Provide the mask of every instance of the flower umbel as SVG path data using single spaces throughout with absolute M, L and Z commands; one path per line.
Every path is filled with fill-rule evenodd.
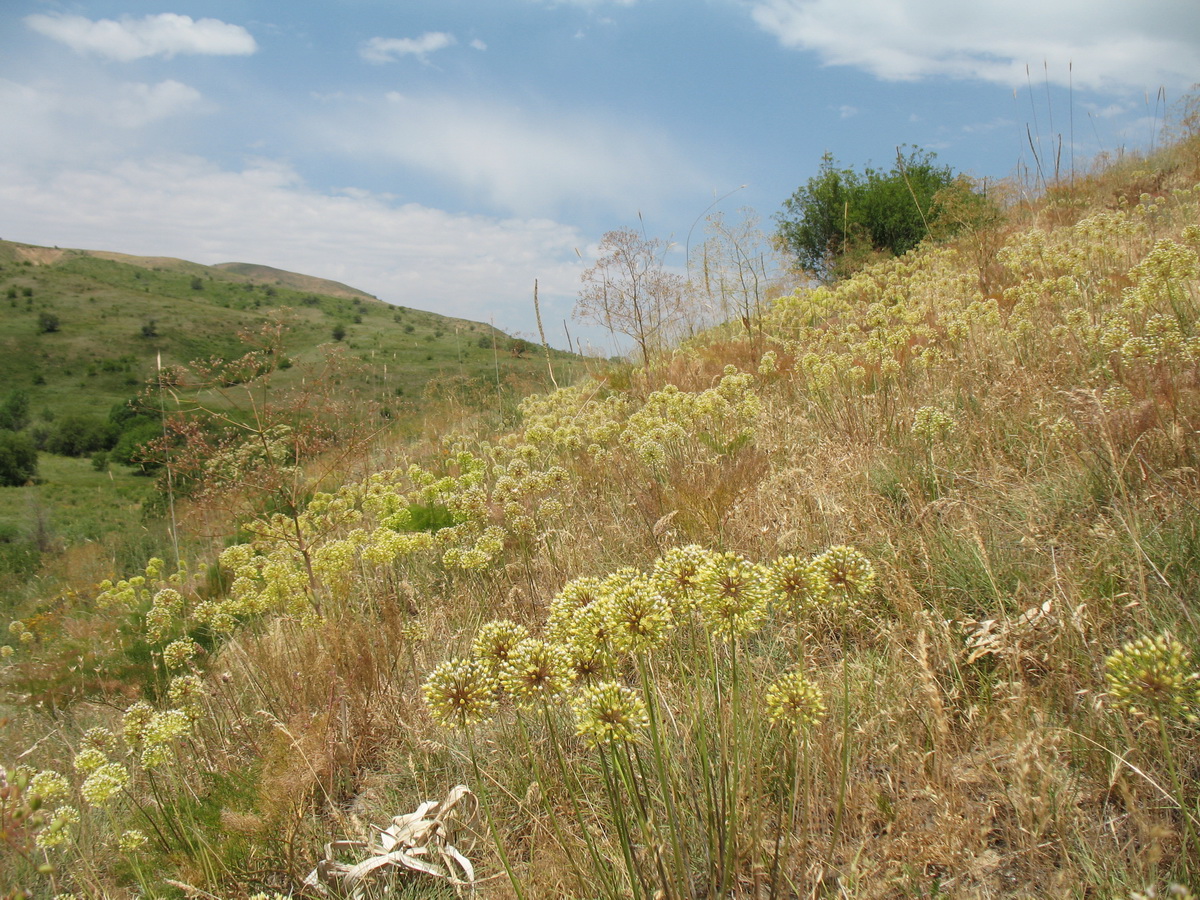
M 616 682 L 608 681 L 584 688 L 578 695 L 572 705 L 577 720 L 576 731 L 589 745 L 596 746 L 613 742 L 633 742 L 649 724 L 646 707 L 641 697 L 634 691 Z
M 1154 637 L 1147 636 L 1127 643 L 1108 657 L 1105 664 L 1105 678 L 1109 688 L 1109 695 L 1116 705 L 1127 708 L 1135 715 L 1157 720 L 1182 718 L 1193 723 L 1200 719 L 1200 673 L 1192 669 L 1189 650 L 1166 632 Z
M 464 727 L 488 718 L 496 708 L 493 679 L 483 664 L 474 659 L 451 659 L 440 664 L 430 675 L 423 686 L 425 700 L 435 721 L 445 727 Z
M 790 731 L 796 731 L 815 725 L 826 712 L 821 691 L 800 672 L 792 672 L 782 676 L 767 688 L 765 699 L 767 713 L 771 722 Z

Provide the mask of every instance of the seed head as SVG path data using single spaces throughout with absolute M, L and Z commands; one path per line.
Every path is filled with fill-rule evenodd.
M 790 555 L 779 558 L 771 567 L 769 582 L 776 601 L 794 615 L 806 610 L 822 606 L 828 596 L 830 589 L 823 570 L 811 559 L 803 559 Z
M 829 588 L 829 601 L 835 605 L 854 606 L 856 601 L 867 596 L 874 587 L 876 575 L 871 562 L 861 553 L 852 547 L 841 545 L 830 548 L 815 558 L 814 564 Z
M 501 687 L 519 703 L 528 704 L 540 699 L 548 700 L 564 692 L 570 685 L 573 675 L 570 656 L 565 649 L 536 638 L 525 638 L 514 648 L 500 674 Z
M 698 592 L 701 612 L 710 629 L 716 634 L 728 640 L 751 633 L 761 624 L 766 615 L 769 592 L 767 570 L 735 553 L 729 552 L 713 556 L 698 572 Z

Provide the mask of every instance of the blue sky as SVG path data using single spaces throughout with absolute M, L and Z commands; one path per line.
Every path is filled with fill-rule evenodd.
M 1027 128 L 1047 159 L 1062 135 L 1062 166 L 1084 170 L 1098 153 L 1145 149 L 1156 137 L 1167 109 L 1200 78 L 1200 3 L 1195 0 L 393 0 L 158 0 L 3 0 L 0 20 L 0 237 L 30 243 L 180 257 L 203 263 L 256 262 L 344 281 L 394 303 L 487 321 L 511 331 L 533 333 L 532 285 L 537 278 L 550 340 L 559 345 L 580 281 L 604 231 L 631 225 L 676 243 L 667 264 L 684 270 L 684 246 L 702 239 L 705 211 L 754 210 L 768 229 L 786 197 L 813 175 L 826 150 L 847 166 L 889 165 L 901 143 L 930 149 L 955 170 L 997 180 L 1033 164 Z

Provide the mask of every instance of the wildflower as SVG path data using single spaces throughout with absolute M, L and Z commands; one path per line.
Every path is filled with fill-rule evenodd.
M 826 711 L 820 690 L 799 672 L 792 672 L 782 676 L 768 687 L 765 698 L 767 714 L 770 721 L 788 730 L 793 731 L 809 727 L 817 723 Z
M 151 771 L 169 762 L 173 757 L 173 752 L 167 744 L 150 744 L 145 747 L 140 756 L 140 763 L 145 770 Z
M 601 581 L 593 577 L 580 577 L 566 584 L 550 602 L 547 626 L 547 633 L 555 640 L 562 640 L 573 631 L 579 614 L 598 600 L 601 595 Z
M 85 746 L 75 756 L 73 762 L 75 770 L 81 774 L 87 775 L 97 770 L 108 762 L 106 754 L 95 746 Z
M 149 840 L 143 831 L 136 829 L 131 829 L 123 832 L 118 839 L 118 849 L 124 853 L 129 853 L 134 851 L 145 845 Z
M 505 667 L 512 652 L 519 643 L 529 637 L 529 629 L 525 626 L 505 619 L 491 620 L 480 627 L 472 644 L 472 655 L 481 662 L 493 678 L 498 680 L 501 672 Z
M 66 797 L 69 792 L 69 785 L 66 778 L 58 772 L 51 770 L 44 770 L 39 772 L 30 779 L 28 786 L 28 793 L 33 796 L 37 796 L 45 803 L 52 803 Z
M 14 648 L 10 645 L 2 645 L 0 648 L 0 659 L 8 659 L 15 653 Z
M 84 781 L 80 789 L 81 794 L 88 803 L 93 806 L 104 806 L 116 794 L 126 787 L 129 781 L 129 774 L 125 767 L 118 763 L 106 763 L 95 770 Z
M 614 638 L 618 648 L 640 654 L 652 650 L 662 643 L 673 623 L 673 616 L 670 603 L 647 577 L 633 569 L 624 569 L 606 579 L 603 584 L 606 596 L 607 611 L 614 628 Z
M 795 556 L 789 555 L 777 559 L 770 569 L 769 583 L 776 600 L 786 607 L 794 614 L 804 609 L 820 605 L 826 598 L 829 592 L 829 587 L 822 569 L 811 559 L 801 559 Z
M 154 714 L 154 708 L 144 701 L 138 701 L 127 709 L 123 718 L 122 733 L 127 744 L 132 747 L 140 746 L 144 742 L 146 728 Z
M 699 576 L 699 599 L 701 611 L 709 627 L 717 634 L 728 639 L 746 635 L 758 627 L 767 614 L 768 576 L 764 569 L 735 553 L 724 553 L 715 556 L 700 569 Z
M 1191 722 L 1200 721 L 1200 673 L 1192 670 L 1189 651 L 1167 632 L 1154 637 L 1143 637 L 1125 644 L 1106 659 L 1105 674 L 1110 696 L 1116 705 L 1128 708 L 1133 714 L 1155 720 L 1181 718 Z
M 930 406 L 923 406 L 916 411 L 911 429 L 912 434 L 930 445 L 944 441 L 954 434 L 957 424 L 952 416 L 945 410 Z
M 465 659 L 452 659 L 444 662 L 433 671 L 423 686 L 423 692 L 433 718 L 444 727 L 463 727 L 487 718 L 495 711 L 494 682 L 486 667 L 477 660 Z
M 181 669 L 193 659 L 200 648 L 194 641 L 185 639 L 173 641 L 163 649 L 163 660 L 168 669 Z
M 109 729 L 102 727 L 92 727 L 82 736 L 81 743 L 82 747 L 93 747 L 104 753 L 112 753 L 116 748 L 116 738 Z
M 174 677 L 170 683 L 168 690 L 168 698 L 193 719 L 199 718 L 203 710 L 204 687 L 199 676 L 193 674 Z
M 529 702 L 536 698 L 548 699 L 562 693 L 569 687 L 573 674 L 568 653 L 560 647 L 535 638 L 525 638 L 513 649 L 500 676 L 502 687 L 519 702 Z
M 681 609 L 695 608 L 700 568 L 713 557 L 711 552 L 701 546 L 693 544 L 670 549 L 655 562 L 652 575 L 659 590 Z
M 71 806 L 62 806 L 54 811 L 47 827 L 37 833 L 35 840 L 36 845 L 43 850 L 60 846 L 71 838 L 71 828 L 79 823 L 80 817 L 78 810 Z
M 566 643 L 562 645 L 568 656 L 568 662 L 574 679 L 590 684 L 602 678 L 611 677 L 615 661 L 613 655 L 605 649 L 594 645 L 585 640 L 579 640 L 577 636 L 568 636 Z
M 191 730 L 191 718 L 183 709 L 169 709 L 152 714 L 146 725 L 144 732 L 144 741 L 150 745 L 164 745 L 179 737 L 189 734 Z
M 632 690 L 612 680 L 582 689 L 572 705 L 576 718 L 576 731 L 591 747 L 614 742 L 633 742 L 649 724 L 646 707 L 641 697 Z
M 830 589 L 831 598 L 844 604 L 849 604 L 855 599 L 865 597 L 873 588 L 875 580 L 874 568 L 868 559 L 854 548 L 842 545 L 830 548 L 816 558 L 814 564 Z

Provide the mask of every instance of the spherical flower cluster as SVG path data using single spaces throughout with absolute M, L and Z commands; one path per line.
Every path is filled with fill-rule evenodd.
M 673 612 L 670 603 L 658 588 L 652 579 L 632 568 L 625 568 L 603 580 L 602 591 L 605 597 L 605 610 L 612 623 L 615 648 L 620 652 L 645 653 L 653 650 L 663 643 L 674 624 Z
M 608 681 L 582 688 L 572 704 L 576 720 L 576 732 L 591 746 L 603 746 L 612 743 L 634 742 L 648 726 L 649 722 L 646 706 L 641 696 L 634 691 L 614 681 Z
M 500 686 L 520 704 L 527 705 L 539 700 L 550 700 L 566 691 L 570 685 L 574 674 L 569 653 L 561 647 L 536 638 L 526 638 L 517 644 L 510 654 L 500 674 Z
M 129 782 L 129 773 L 122 764 L 109 762 L 101 766 L 91 773 L 84 781 L 80 789 L 81 795 L 90 805 L 99 807 L 107 804 L 111 798 L 125 788 Z
M 814 560 L 789 555 L 777 559 L 770 568 L 769 581 L 771 590 L 777 602 L 795 616 L 803 611 L 820 608 L 829 596 L 829 587 L 823 571 Z
M 601 580 L 596 578 L 585 576 L 569 581 L 550 602 L 546 632 L 553 640 L 567 640 L 575 631 L 578 618 L 582 612 L 595 603 L 601 598 Z
M 80 820 L 79 812 L 75 807 L 63 805 L 57 808 L 53 813 L 47 826 L 35 835 L 35 842 L 39 849 L 47 850 L 60 846 L 71 838 L 72 828 L 78 824 Z
M 28 785 L 28 794 L 38 797 L 46 804 L 50 804 L 65 798 L 69 794 L 70 786 L 66 778 L 58 772 L 51 770 L 42 770 L 30 779 Z
M 88 775 L 100 768 L 108 762 L 108 758 L 104 751 L 94 746 L 84 746 L 75 756 L 73 762 L 74 769 L 81 774 Z
M 189 716 L 193 719 L 198 719 L 203 711 L 203 704 L 205 693 L 202 680 L 198 675 L 192 674 L 174 677 L 171 681 L 168 690 L 168 698 Z
M 1200 721 L 1200 674 L 1192 668 L 1190 652 L 1167 632 L 1154 637 L 1143 637 L 1125 644 L 1106 659 L 1105 670 L 1108 693 L 1115 705 L 1126 708 L 1135 715 L 1157 720 L 1183 719 L 1192 722 Z
M 873 565 L 865 556 L 853 547 L 839 545 L 830 548 L 815 558 L 814 564 L 821 577 L 828 586 L 831 601 L 845 605 L 854 606 L 855 602 L 869 595 L 874 587 L 876 577 Z
M 529 629 L 525 626 L 506 619 L 489 621 L 480 627 L 472 644 L 472 656 L 482 664 L 499 686 L 499 678 L 516 646 L 529 637 Z
M 930 445 L 942 442 L 952 436 L 956 428 L 957 423 L 950 413 L 940 408 L 931 406 L 923 406 L 915 412 L 911 430 L 913 435 Z
M 698 572 L 699 605 L 703 618 L 713 632 L 727 640 L 747 635 L 756 629 L 766 617 L 769 597 L 769 577 L 767 571 L 736 553 L 728 552 L 712 557 Z
M 125 853 L 130 853 L 135 851 L 145 845 L 149 840 L 143 831 L 136 829 L 131 829 L 123 832 L 118 838 L 117 845 L 120 852 Z
M 800 672 L 792 672 L 782 676 L 768 687 L 765 697 L 765 705 L 769 721 L 787 730 L 794 731 L 810 727 L 818 722 L 826 712 L 821 691 Z
M 440 664 L 430 675 L 423 686 L 424 698 L 435 721 L 446 727 L 464 727 L 486 719 L 492 715 L 496 707 L 493 678 L 485 666 L 475 659 L 451 659 Z
M 122 735 L 127 745 L 134 748 L 138 747 L 144 742 L 146 730 L 155 713 L 154 708 L 148 703 L 144 701 L 138 701 L 126 709 L 122 724 Z
M 171 642 L 163 650 L 163 657 L 164 663 L 169 670 L 174 670 L 182 668 L 192 661 L 201 648 L 193 641 L 189 639 L 182 639 Z
M 652 576 L 656 587 L 661 592 L 680 609 L 694 609 L 697 604 L 700 569 L 712 559 L 712 552 L 698 545 L 692 544 L 670 549 L 660 556 L 654 563 Z

